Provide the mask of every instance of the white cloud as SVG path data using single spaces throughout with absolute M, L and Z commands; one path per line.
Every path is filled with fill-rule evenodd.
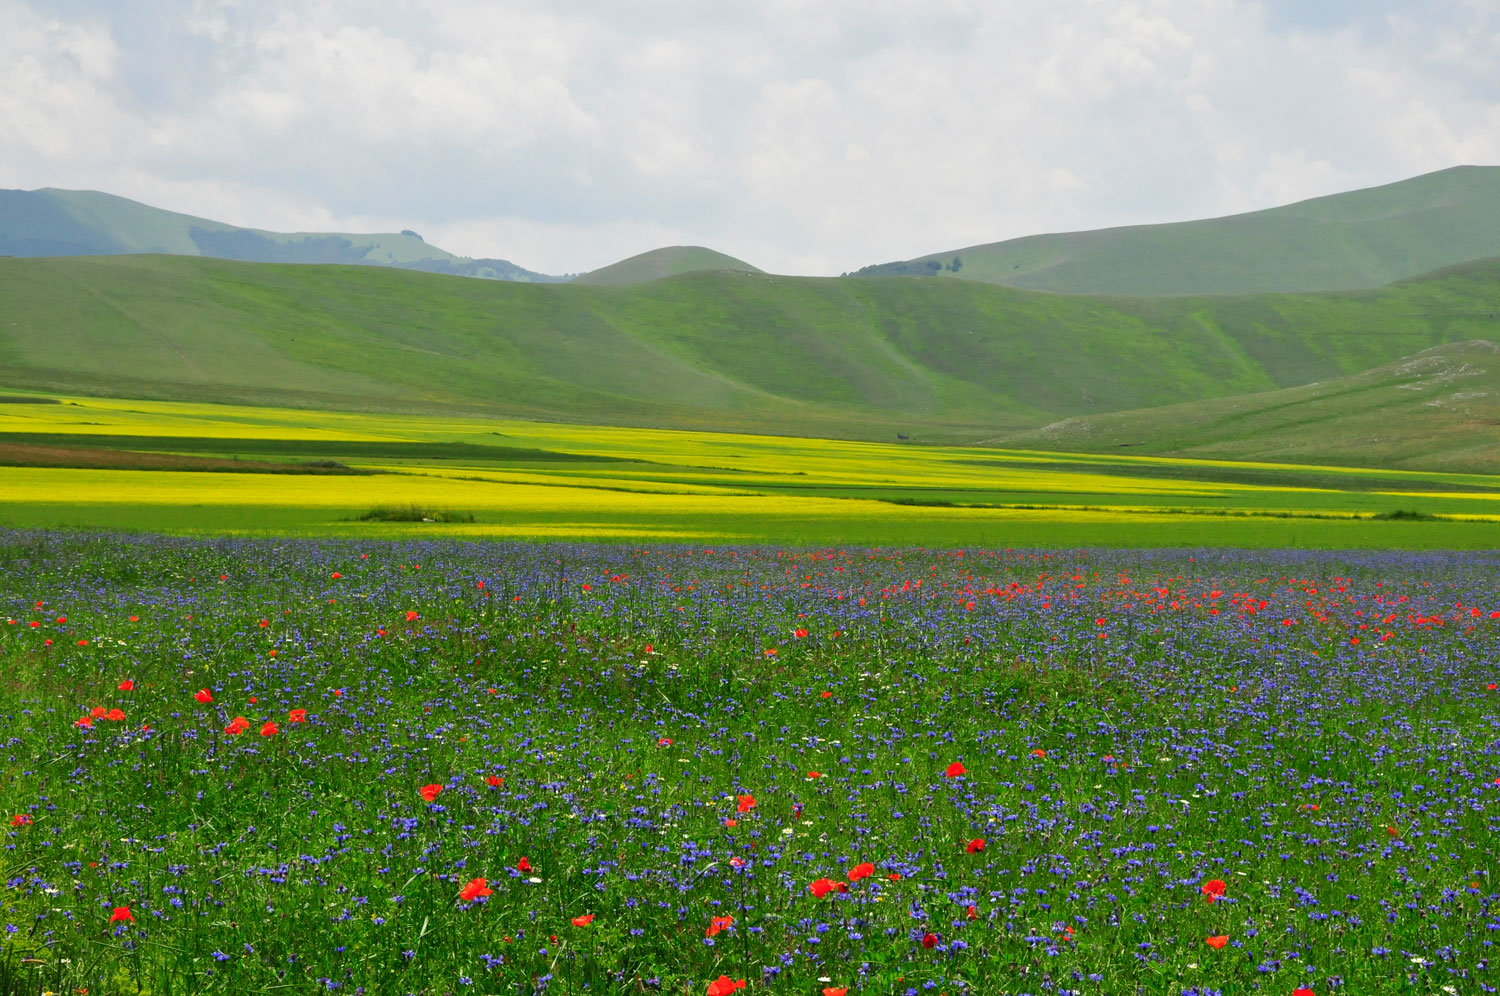
M 158 0 L 121 7 L 102 0 L 0 0 L 0 186 L 89 186 L 240 224 L 295 229 L 415 228 L 449 250 L 556 272 L 584 269 L 670 241 L 712 245 L 770 269 L 819 273 L 1035 232 L 1228 214 L 1468 162 L 1500 162 L 1500 11 L 1480 0 L 1301 4 L 1287 0 L 1017 0 L 1003 5 L 961 0 L 763 0 L 730 6 L 659 0 L 547 3 L 542 0 L 257 0 Z

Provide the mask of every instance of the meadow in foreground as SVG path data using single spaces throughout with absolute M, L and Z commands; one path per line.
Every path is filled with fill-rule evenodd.
M 1500 924 L 1493 839 L 1500 806 L 1500 600 L 1494 555 L 701 548 L 163 539 L 14 532 L 0 535 L 0 644 L 6 887 L 0 895 L 0 993 L 642 993 L 781 993 L 1278 994 L 1493 992 L 1490 952 Z

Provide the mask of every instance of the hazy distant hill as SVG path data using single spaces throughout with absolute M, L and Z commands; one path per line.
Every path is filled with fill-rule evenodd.
M 900 262 L 868 266 L 857 273 L 862 276 L 925 275 L 980 281 L 1061 293 L 1150 295 L 1334 290 L 1373 287 L 1470 260 L 1500 256 L 1500 167 L 1464 167 L 1448 169 L 1392 184 L 1318 198 L 1278 208 L 1210 220 L 1034 236 L 947 251 Z
M 1358 373 L 1443 343 L 1495 337 L 1500 321 L 1500 260 L 1473 264 L 1374 291 L 1202 298 L 1072 297 L 956 280 L 795 278 L 729 271 L 700 271 L 624 287 L 455 280 L 388 268 L 254 264 L 169 255 L 0 260 L 0 386 L 86 394 L 413 411 L 467 410 L 561 420 L 892 439 L 898 432 L 919 442 L 988 440 L 1064 418 L 1268 391 Z
M 760 273 L 759 269 L 735 258 L 708 248 L 693 246 L 671 246 L 648 251 L 576 277 L 572 283 L 599 285 L 624 285 L 640 283 L 691 272 L 706 271 L 736 271 Z
M 36 190 L 0 190 L 0 255 L 31 257 L 155 253 L 263 262 L 306 263 L 339 263 L 384 266 L 520 282 L 554 282 L 566 279 L 532 272 L 505 260 L 461 258 L 426 243 L 416 232 L 390 234 L 280 233 L 244 228 L 152 207 L 129 199 L 94 191 Z

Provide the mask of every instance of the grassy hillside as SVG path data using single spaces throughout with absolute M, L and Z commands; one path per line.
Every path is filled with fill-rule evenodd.
M 119 256 L 0 260 L 0 388 L 132 397 L 411 411 L 468 411 L 595 423 L 691 427 L 932 442 L 988 439 L 1062 418 L 1277 389 L 1352 374 L 1443 343 L 1495 337 L 1500 310 L 1500 261 L 1477 264 L 1384 289 L 1341 294 L 1151 299 L 1066 297 L 961 281 L 793 278 L 702 271 L 624 288 L 461 281 L 389 268 L 248 264 L 189 257 Z
M 865 267 L 859 275 L 935 275 L 1064 293 L 1152 295 L 1334 290 L 1373 287 L 1466 261 L 1500 255 L 1500 167 L 1457 167 L 1388 185 L 1314 199 L 1274 209 L 1209 220 L 1035 236 L 941 252 L 904 262 Z
M 735 258 L 708 248 L 693 246 L 672 246 L 649 251 L 576 277 L 572 282 L 589 285 L 629 285 L 692 272 L 721 270 L 760 273 L 759 269 Z
M 255 262 L 310 263 L 343 263 L 417 269 L 429 272 L 530 282 L 562 280 L 520 268 L 505 260 L 462 258 L 430 245 L 414 232 L 375 234 L 311 233 L 280 233 L 244 228 L 165 210 L 101 192 L 46 189 L 34 191 L 0 190 L 0 255 L 31 257 L 154 253 L 221 258 Z
M 1069 419 L 1003 440 L 1006 445 L 1075 451 L 1120 452 L 1225 459 L 1440 469 L 1460 472 L 1500 468 L 1500 345 L 1483 339 L 1437 347 L 1359 374 L 1290 389 L 1148 409 Z

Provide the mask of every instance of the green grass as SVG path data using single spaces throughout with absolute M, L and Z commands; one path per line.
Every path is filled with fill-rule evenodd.
M 843 280 L 702 271 L 624 288 L 461 280 L 378 268 L 251 265 L 190 257 L 130 257 L 0 260 L 0 388 L 134 397 L 414 412 L 471 412 L 566 421 L 895 440 L 898 433 L 918 442 L 987 441 L 1055 419 L 1277 389 L 1356 373 L 1437 345 L 1491 335 L 1500 310 L 1500 262 L 1474 264 L 1379 290 L 1339 294 L 1147 299 L 1062 297 L 962 281 Z
M 1005 445 L 1069 450 L 1266 461 L 1479 471 L 1500 467 L 1500 347 L 1487 340 L 1441 346 L 1369 371 L 1296 388 L 1071 419 L 1003 439 Z
M 135 996 L 308 992 L 501 996 L 701 996 L 718 976 L 747 980 L 744 994 L 817 994 L 834 985 L 858 996 L 995 996 L 1066 988 L 1106 994 L 1265 996 L 1468 992 L 1493 978 L 1487 927 L 1500 913 L 1495 667 L 1500 631 L 1491 558 L 1129 551 L 623 546 L 208 540 L 0 533 L 0 715 L 7 729 L 0 797 L 7 875 L 0 887 L 0 992 Z
M 725 270 L 760 273 L 759 269 L 735 258 L 708 248 L 693 246 L 671 246 L 648 251 L 576 277 L 571 283 L 587 285 L 616 286 L 641 283 L 691 272 Z
M 1073 294 L 1199 294 L 1334 290 L 1373 287 L 1466 261 L 1500 255 L 1500 167 L 1457 167 L 1388 185 L 1329 196 L 1263 211 L 1215 219 L 1028 237 L 930 254 L 899 264 L 875 265 L 860 272 L 875 275 L 917 273 Z M 957 271 L 950 269 L 955 256 L 962 261 Z M 930 269 L 929 260 L 945 268 Z

